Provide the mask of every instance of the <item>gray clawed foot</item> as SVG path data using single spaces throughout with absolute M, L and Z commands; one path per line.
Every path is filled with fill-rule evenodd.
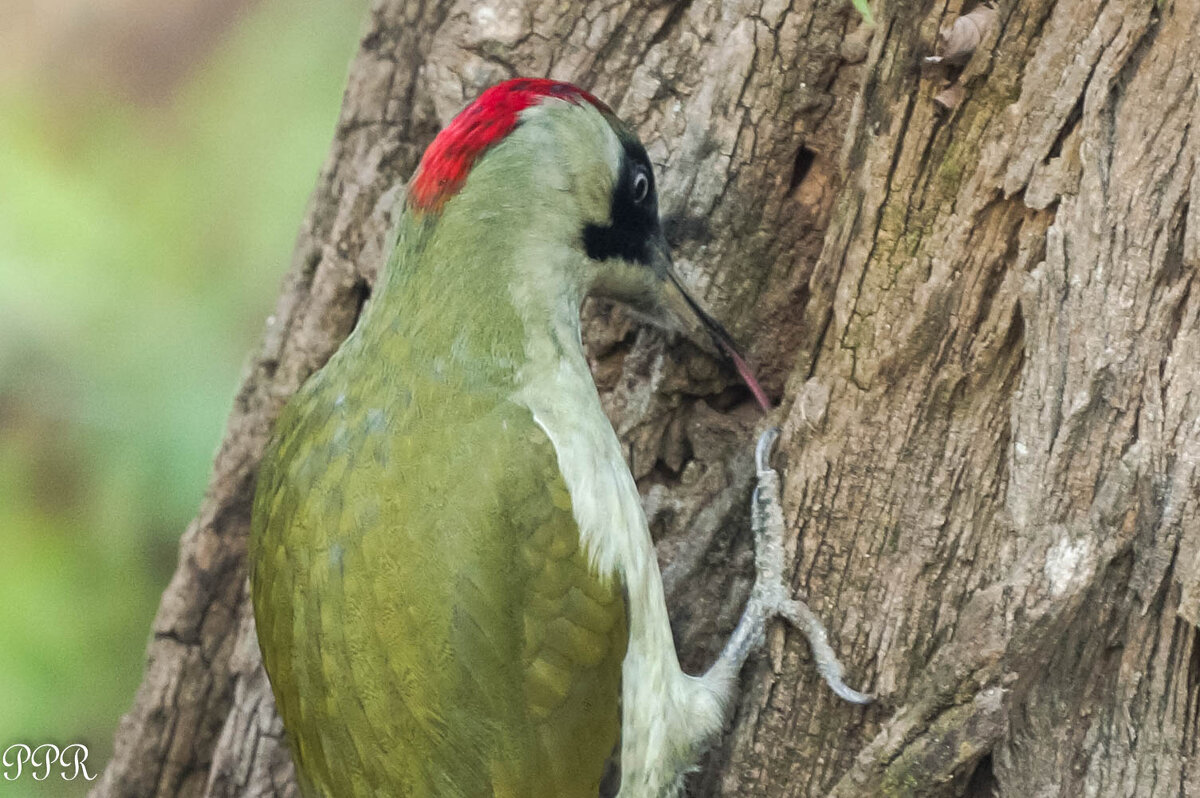
M 852 703 L 865 704 L 873 701 L 873 696 L 853 689 L 843 682 L 843 668 L 828 641 L 828 635 L 820 621 L 805 603 L 791 596 L 788 584 L 784 577 L 784 522 L 780 497 L 780 481 L 778 473 L 769 465 L 770 456 L 779 434 L 778 428 L 770 428 L 761 435 L 757 443 L 755 456 L 757 484 L 752 500 L 751 518 L 755 539 L 756 580 L 747 611 L 761 612 L 764 620 L 777 616 L 785 619 L 802 632 L 808 639 L 818 671 L 835 694 Z M 755 624 L 760 635 L 765 625 Z

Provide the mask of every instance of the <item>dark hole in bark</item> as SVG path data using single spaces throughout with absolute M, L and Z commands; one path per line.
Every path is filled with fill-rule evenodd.
M 795 157 L 794 166 L 789 185 L 789 191 L 795 190 L 805 178 L 811 169 L 816 157 L 816 153 L 807 147 L 802 145 L 797 152 Z
M 353 329 L 357 324 L 362 314 L 365 304 L 369 298 L 371 293 L 371 285 L 364 279 L 360 278 L 355 281 L 350 290 L 350 293 L 355 305 Z
M 712 408 L 722 412 L 731 412 L 734 408 L 744 404 L 751 404 L 756 402 L 751 391 L 741 383 L 729 385 L 718 394 L 707 396 L 706 400 Z M 774 401 L 774 397 L 769 396 L 770 400 Z
M 994 776 L 992 755 L 989 753 L 980 760 L 970 778 L 963 794 L 965 798 L 995 798 L 999 795 L 998 784 Z

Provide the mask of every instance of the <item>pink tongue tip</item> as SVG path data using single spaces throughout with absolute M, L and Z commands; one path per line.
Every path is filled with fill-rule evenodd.
M 771 406 L 767 397 L 745 360 L 736 352 L 731 349 L 726 349 L 731 358 L 739 375 L 750 390 L 764 413 L 770 412 Z

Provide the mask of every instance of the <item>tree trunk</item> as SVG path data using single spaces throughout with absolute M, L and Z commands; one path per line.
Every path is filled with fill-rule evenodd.
M 793 584 L 825 622 L 851 682 L 880 696 L 866 709 L 837 701 L 819 680 L 803 637 L 779 627 L 748 668 L 729 728 L 691 784 L 695 796 L 1200 796 L 1200 291 L 1194 290 L 1200 258 L 1199 0 L 1019 0 L 1003 3 L 965 68 L 922 66 L 941 28 L 964 10 L 905 1 L 881 5 L 872 31 L 843 0 L 659 4 L 578 0 L 496 0 L 492 3 L 376 0 L 353 68 L 333 148 L 310 204 L 279 304 L 238 396 L 208 494 L 182 541 L 180 564 L 155 621 L 146 678 L 116 736 L 116 753 L 94 796 L 295 795 L 290 762 L 259 658 L 246 598 L 244 552 L 256 466 L 279 407 L 349 333 L 376 273 L 401 186 L 434 133 L 486 85 L 515 74 L 550 75 L 590 88 L 638 128 L 660 175 L 660 194 L 680 269 L 740 340 L 775 399 Z M 595 373 L 640 485 L 657 540 L 684 665 L 697 672 L 712 658 L 740 611 L 752 576 L 747 510 L 756 411 L 734 377 L 704 355 L 603 307 L 588 308 L 586 330 Z M 943 100 L 948 78 L 962 103 Z

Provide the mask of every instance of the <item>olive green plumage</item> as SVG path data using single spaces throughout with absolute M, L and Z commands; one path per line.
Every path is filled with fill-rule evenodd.
M 461 433 L 482 436 L 492 444 L 478 453 L 454 445 L 437 422 L 440 415 L 431 385 L 416 386 L 406 412 L 394 405 L 387 420 L 356 403 L 353 393 L 338 407 L 336 371 L 321 380 L 288 410 L 256 512 L 268 518 L 257 537 L 255 588 L 263 647 L 298 763 L 321 796 L 596 796 L 605 761 L 618 740 L 619 666 L 624 654 L 624 609 L 617 587 L 588 573 L 564 486 L 554 473 L 524 468 L 528 460 L 554 464 L 545 436 L 516 405 L 498 405 L 469 419 Z M 423 448 L 446 453 L 435 472 L 413 473 L 401 465 Z
M 507 797 L 552 796 L 595 798 L 606 762 L 619 742 L 621 664 L 626 648 L 626 608 L 616 576 L 595 574 L 588 564 L 552 444 L 527 409 L 512 400 L 530 321 L 504 300 L 480 306 L 454 300 L 457 291 L 480 297 L 504 280 L 505 239 L 473 256 L 468 236 L 449 235 L 457 211 L 452 207 L 438 224 L 407 216 L 402 222 L 388 276 L 350 339 L 285 407 L 264 460 L 254 509 L 251 551 L 253 598 L 264 660 L 307 794 L 317 796 Z M 488 235 L 487 223 L 471 227 L 472 235 Z

